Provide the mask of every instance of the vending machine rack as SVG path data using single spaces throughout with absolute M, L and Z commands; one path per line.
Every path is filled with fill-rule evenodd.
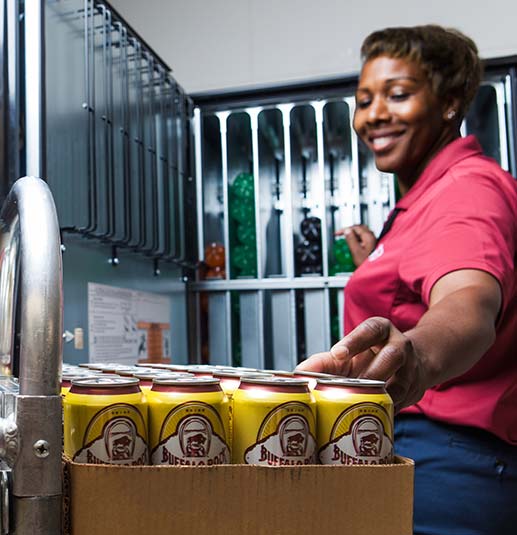
M 98 0 L 63 0 L 59 2 L 47 2 L 43 11 L 46 53 L 45 57 L 46 119 L 44 127 L 46 136 L 53 141 L 45 145 L 46 170 L 49 184 L 54 194 L 63 235 L 74 234 L 112 246 L 112 263 L 118 263 L 117 250 L 122 249 L 151 258 L 157 268 L 158 260 L 192 268 L 195 257 L 195 236 L 189 235 L 189 222 L 196 217 L 190 148 L 192 101 L 172 74 L 171 70 L 109 3 Z

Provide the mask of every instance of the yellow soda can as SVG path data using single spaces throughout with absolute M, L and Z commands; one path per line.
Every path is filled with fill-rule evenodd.
M 200 364 L 196 365 L 189 365 L 186 371 L 196 376 L 201 377 L 213 377 L 213 373 L 218 371 L 218 367 L 211 365 Z
M 65 396 L 71 388 L 73 379 L 92 378 L 97 377 L 86 369 L 79 368 L 79 370 L 67 371 L 63 371 L 61 378 L 61 396 Z
M 183 377 L 162 375 L 153 379 L 153 387 L 145 393 L 149 404 L 149 439 L 151 454 L 151 463 L 155 465 L 176 465 L 207 466 L 230 463 L 230 449 L 228 443 L 228 400 L 222 390 L 218 379 L 207 377 Z
M 306 371 L 298 370 L 294 370 L 293 374 L 295 378 L 299 378 L 306 379 L 309 385 L 309 389 L 312 391 L 316 386 L 318 379 L 328 379 L 335 378 L 339 377 L 334 375 L 323 373 Z
M 317 405 L 317 432 L 319 452 L 319 459 L 322 464 L 339 465 L 362 464 L 388 464 L 393 462 L 393 423 L 394 413 L 392 400 L 386 391 L 384 381 L 344 378 L 342 379 L 318 379 L 314 392 Z
M 140 387 L 144 394 L 148 392 L 152 387 L 154 379 L 158 377 L 168 375 L 166 376 L 172 375 L 180 377 L 194 377 L 193 374 L 178 372 L 171 372 L 167 373 L 162 371 L 156 371 L 152 371 L 134 372 L 132 375 L 140 380 Z
M 67 394 L 70 389 L 72 385 L 72 380 L 78 379 L 93 378 L 99 377 L 99 374 L 103 377 L 121 377 L 117 374 L 100 374 L 92 370 L 88 370 L 80 367 L 78 372 L 63 372 L 61 379 L 61 396 L 63 397 Z
M 230 370 L 228 369 L 213 372 L 213 377 L 219 379 L 223 391 L 228 399 L 228 439 L 230 447 L 233 441 L 233 394 L 239 385 L 242 377 L 254 377 L 258 378 L 263 377 L 271 377 L 274 375 L 267 373 L 242 371 L 235 369 Z
M 307 380 L 284 377 L 250 377 L 242 376 L 238 390 L 233 393 L 233 427 L 232 460 L 233 464 L 254 464 L 270 466 L 315 464 L 317 460 L 316 429 L 316 408 L 314 398 L 309 390 Z
M 258 378 L 267 377 L 274 377 L 271 373 L 253 371 L 255 372 L 242 371 L 235 369 L 231 370 L 225 369 L 224 370 L 214 371 L 212 376 L 220 380 L 221 387 L 228 398 L 231 400 L 235 391 L 239 385 L 242 377 Z
M 75 462 L 95 464 L 142 465 L 148 464 L 147 430 L 147 404 L 140 388 L 138 379 L 105 376 L 90 378 L 72 379 L 72 386 L 63 401 L 64 411 L 64 453 Z

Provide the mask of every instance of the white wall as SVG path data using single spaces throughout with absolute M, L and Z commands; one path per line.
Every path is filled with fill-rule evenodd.
M 359 67 L 359 49 L 362 40 L 370 31 L 388 26 L 436 23 L 461 29 L 475 40 L 484 58 L 517 54 L 517 0 L 110 0 L 112 4 L 173 69 L 176 79 L 191 93 L 233 88 L 259 87 L 290 82 L 338 76 L 357 72 Z

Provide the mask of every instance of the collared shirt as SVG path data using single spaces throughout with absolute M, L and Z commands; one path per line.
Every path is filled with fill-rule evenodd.
M 509 443 L 517 444 L 517 272 L 515 268 L 517 245 L 517 182 L 493 160 L 484 156 L 474 135 L 454 140 L 437 154 L 405 196 L 395 205 L 399 212 L 389 232 L 381 239 L 368 259 L 358 268 L 345 289 L 345 332 L 349 331 L 370 316 L 387 317 L 402 332 L 412 329 L 428 309 L 430 294 L 435 283 L 446 274 L 460 269 L 477 269 L 492 274 L 500 284 L 503 302 L 496 329 L 496 341 L 486 354 L 466 373 L 428 390 L 421 401 L 405 411 L 425 413 L 430 418 L 455 424 L 478 427 L 490 431 Z

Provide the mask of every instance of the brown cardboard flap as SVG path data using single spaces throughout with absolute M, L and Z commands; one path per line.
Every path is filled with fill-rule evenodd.
M 242 465 L 229 465 L 209 467 L 121 467 L 69 463 L 72 530 L 73 535 L 139 534 L 254 535 L 297 535 L 315 532 L 327 535 L 348 533 L 352 535 L 412 535 L 413 461 L 397 457 L 397 464 L 372 466 L 333 466 L 265 467 Z

